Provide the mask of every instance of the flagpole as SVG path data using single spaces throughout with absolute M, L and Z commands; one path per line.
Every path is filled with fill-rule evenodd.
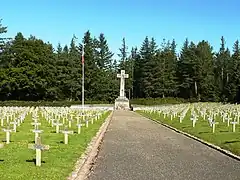
M 83 43 L 82 52 L 82 110 L 84 113 L 84 45 Z

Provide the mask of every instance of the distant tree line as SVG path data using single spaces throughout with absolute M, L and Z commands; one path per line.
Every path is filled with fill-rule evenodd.
M 126 82 L 126 96 L 133 98 L 147 98 L 170 97 L 189 99 L 194 99 L 197 101 L 216 101 L 239 102 L 240 98 L 240 49 L 238 39 L 233 46 L 233 54 L 225 45 L 225 40 L 222 36 L 220 41 L 221 46 L 218 52 L 213 52 L 212 46 L 205 40 L 195 43 L 186 39 L 179 54 L 176 51 L 176 44 L 175 40 L 168 41 L 164 39 L 159 46 L 154 38 L 146 37 L 138 50 L 136 46 L 129 50 L 124 38 L 118 55 L 119 59 L 114 59 L 106 38 L 102 32 L 96 39 L 89 31 L 85 33 L 81 43 L 76 43 L 76 38 L 74 35 L 69 45 L 63 45 L 59 44 L 55 50 L 52 44 L 46 42 L 33 36 L 26 38 L 19 32 L 16 36 L 11 39 L 3 38 L 3 34 L 7 32 L 7 28 L 2 25 L 0 20 L 0 100 L 20 100 L 35 101 L 44 100 L 48 101 L 59 100 L 81 101 L 81 63 L 82 43 L 85 43 L 85 92 L 86 100 L 95 100 L 113 102 L 115 98 L 119 95 L 119 80 L 116 76 L 120 69 L 125 69 L 129 76 Z

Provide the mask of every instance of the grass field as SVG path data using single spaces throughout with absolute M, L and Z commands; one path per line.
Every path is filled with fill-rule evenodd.
M 46 120 L 39 116 L 40 118 L 41 126 L 38 128 L 44 131 L 41 135 L 42 143 L 46 145 L 50 145 L 50 150 L 42 152 L 42 167 L 35 167 L 35 150 L 28 149 L 28 143 L 34 143 L 34 134 L 30 131 L 35 128 L 31 124 L 31 115 L 27 115 L 25 121 L 17 129 L 18 132 L 14 133 L 11 133 L 11 143 L 3 147 L 0 151 L 0 179 L 5 180 L 47 180 L 58 180 L 65 179 L 72 171 L 77 160 L 85 150 L 88 144 L 91 140 L 107 117 L 110 113 L 110 111 L 101 116 L 103 117 L 92 124 L 89 121 L 89 128 L 83 127 L 82 128 L 81 134 L 74 133 L 73 135 L 69 135 L 69 144 L 66 145 L 61 142 L 65 139 L 63 133 L 55 134 L 55 127 L 51 127 Z M 0 131 L 0 136 L 1 140 L 5 140 L 5 132 Z M 77 128 L 74 122 L 70 129 L 77 133 Z
M 204 120 L 201 116 L 196 123 L 195 127 L 192 126 L 192 122 L 190 119 L 190 110 L 189 110 L 186 115 L 181 124 L 179 121 L 179 117 L 173 118 L 172 121 L 169 116 L 164 119 L 164 115 L 162 114 L 146 112 L 140 111 L 136 111 L 140 114 L 150 119 L 162 122 L 182 131 L 186 132 L 199 138 L 216 145 L 221 147 L 222 148 L 230 151 L 237 155 L 240 155 L 240 126 L 236 124 L 236 132 L 232 132 L 232 126 L 231 124 L 228 128 L 227 123 L 228 122 L 223 123 L 219 116 L 217 116 L 215 120 L 219 122 L 219 123 L 216 127 L 215 133 L 212 133 L 212 129 L 209 125 L 207 120 Z

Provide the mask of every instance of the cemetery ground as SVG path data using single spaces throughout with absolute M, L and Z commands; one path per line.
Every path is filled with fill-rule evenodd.
M 110 113 L 110 111 L 107 111 L 97 120 L 92 124 L 89 120 L 89 127 L 83 126 L 79 135 L 75 120 L 72 124 L 70 130 L 74 131 L 74 134 L 69 134 L 68 139 L 68 144 L 64 144 L 64 135 L 60 131 L 64 129 L 62 125 L 58 134 L 54 125 L 53 128 L 46 119 L 39 113 L 39 121 L 41 124 L 38 128 L 44 131 L 40 135 L 42 144 L 49 145 L 50 149 L 46 151 L 42 151 L 41 167 L 36 166 L 36 154 L 35 150 L 28 149 L 28 144 L 34 144 L 34 133 L 31 131 L 35 128 L 31 123 L 33 122 L 31 113 L 27 114 L 20 126 L 17 126 L 17 131 L 10 134 L 10 143 L 8 144 L 5 143 L 5 132 L 0 131 L 0 138 L 4 143 L 4 147 L 0 149 L 0 177 L 5 180 L 12 179 L 44 179 L 44 180 L 48 179 L 55 180 L 66 179 L 71 173 L 74 169 L 75 164 L 85 150 L 88 144 L 95 135 L 99 128 L 105 120 Z
M 206 108 L 210 108 L 209 114 L 202 115 L 200 111 L 200 114 L 197 109 L 193 110 L 195 108 L 188 108 L 183 116 L 179 113 L 177 109 L 172 109 L 168 106 L 169 110 L 165 111 L 166 106 L 163 111 L 157 109 L 159 108 L 154 108 L 146 110 L 138 110 L 137 112 L 142 115 L 148 118 L 156 121 L 170 126 L 179 130 L 187 133 L 205 141 L 218 146 L 235 154 L 240 156 L 240 132 L 239 117 L 240 119 L 239 112 L 239 106 L 235 105 L 224 105 L 227 107 L 222 106 L 217 109 L 218 105 L 213 108 L 215 112 L 211 112 L 211 104 L 205 104 Z M 203 104 L 199 103 L 199 106 L 204 106 Z M 198 106 L 197 104 L 191 106 L 191 107 Z M 196 113 L 196 119 L 194 123 L 195 115 Z M 177 107 L 182 105 L 174 105 Z M 176 112 L 175 116 L 173 111 Z M 213 122 L 216 123 L 214 126 Z M 214 121 L 210 122 L 209 121 Z

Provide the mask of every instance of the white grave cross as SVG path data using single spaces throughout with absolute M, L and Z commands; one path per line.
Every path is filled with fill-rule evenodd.
M 81 127 L 84 125 L 80 123 L 77 124 L 78 130 L 78 134 L 82 133 L 81 132 Z
M 43 132 L 43 130 L 39 130 L 39 129 L 35 127 L 35 129 L 31 131 L 34 133 L 35 133 L 35 143 L 37 143 L 37 140 L 39 136 L 39 134 Z
M 12 121 L 14 122 L 10 122 L 10 124 L 13 124 L 13 131 L 16 132 L 16 128 L 18 124 L 18 122 L 16 121 Z
M 41 166 L 41 151 L 44 150 L 49 150 L 49 145 L 45 145 L 41 144 L 41 138 L 39 137 L 38 136 L 36 144 L 29 144 L 28 147 L 30 149 L 36 150 L 36 166 Z
M 215 128 L 217 124 L 218 126 L 219 122 L 217 122 L 213 121 L 211 122 L 212 126 L 212 132 L 215 133 Z
M 52 124 L 56 126 L 56 133 L 59 133 L 59 127 L 63 125 L 63 124 L 58 121 Z
M 64 128 L 66 129 L 61 131 L 64 135 L 64 144 L 68 144 L 68 134 L 73 134 L 73 131 L 71 131 L 66 128 Z
M 6 132 L 6 144 L 9 144 L 10 142 L 10 133 L 12 132 L 12 128 L 11 130 L 9 126 L 6 126 L 8 127 L 2 130 L 5 132 Z
M 38 129 L 38 125 L 39 126 L 42 124 L 36 121 L 30 124 L 33 125 L 35 129 Z
M 230 123 L 233 125 L 233 132 L 237 131 L 236 130 L 236 124 L 238 124 L 238 122 L 234 121 Z

